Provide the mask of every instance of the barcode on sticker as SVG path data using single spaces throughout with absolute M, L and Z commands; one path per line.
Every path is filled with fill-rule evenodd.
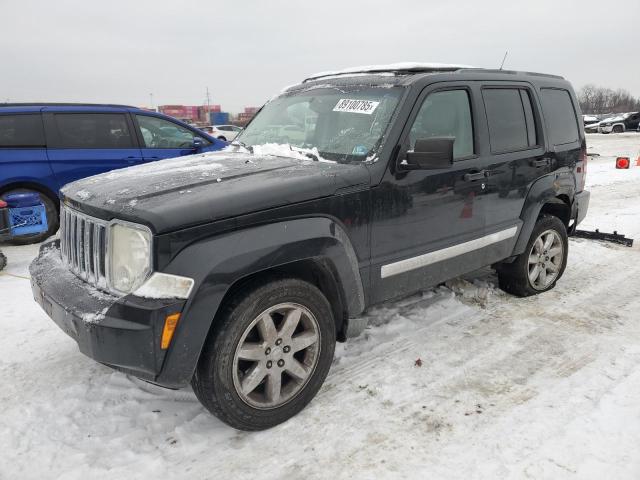
M 341 112 L 356 113 L 367 114 L 369 115 L 373 113 L 379 104 L 380 102 L 375 101 L 352 99 L 340 99 L 337 104 L 332 111 Z

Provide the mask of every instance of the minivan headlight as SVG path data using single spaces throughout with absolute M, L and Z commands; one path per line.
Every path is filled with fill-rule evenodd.
M 111 289 L 125 294 L 133 291 L 143 283 L 151 272 L 151 246 L 152 236 L 150 230 L 144 226 L 127 223 L 114 222 L 110 227 L 109 244 L 109 285 Z

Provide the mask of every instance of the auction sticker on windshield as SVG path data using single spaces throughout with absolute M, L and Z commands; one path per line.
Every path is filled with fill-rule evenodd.
M 353 99 L 340 99 L 332 111 L 339 112 L 358 113 L 370 115 L 375 111 L 380 102 L 376 101 L 363 100 Z

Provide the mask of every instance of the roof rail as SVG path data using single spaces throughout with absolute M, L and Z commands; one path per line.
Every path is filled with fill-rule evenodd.
M 398 75 L 402 75 L 422 73 L 451 72 L 463 69 L 471 69 L 475 68 L 467 65 L 457 65 L 433 63 L 410 63 L 400 63 L 385 65 L 376 65 L 356 67 L 349 68 L 342 70 L 321 72 L 310 76 L 304 79 L 303 83 L 310 81 L 328 77 L 370 74 L 389 73 Z
M 0 102 L 0 107 L 12 107 L 27 106 L 31 106 L 35 107 L 40 106 L 46 107 L 47 106 L 73 106 L 102 107 L 129 108 L 139 108 L 134 106 L 118 104 L 85 103 L 63 102 L 37 102 L 15 103 L 6 103 Z
M 496 69 L 474 68 L 464 68 L 459 70 L 459 71 L 463 72 L 468 71 L 475 72 L 480 71 L 483 73 L 490 73 L 511 74 L 515 75 L 518 74 L 535 76 L 562 79 L 564 80 L 564 77 L 557 75 L 541 73 L 524 71 L 508 70 Z

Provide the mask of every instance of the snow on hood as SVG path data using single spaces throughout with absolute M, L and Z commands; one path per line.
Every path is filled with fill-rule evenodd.
M 383 73 L 398 70 L 421 70 L 425 69 L 440 70 L 445 70 L 469 68 L 477 68 L 472 66 L 460 64 L 432 63 L 412 62 L 399 62 L 399 63 L 375 65 L 371 65 L 352 67 L 339 70 L 320 72 L 308 77 L 309 79 L 353 73 L 378 72 Z

